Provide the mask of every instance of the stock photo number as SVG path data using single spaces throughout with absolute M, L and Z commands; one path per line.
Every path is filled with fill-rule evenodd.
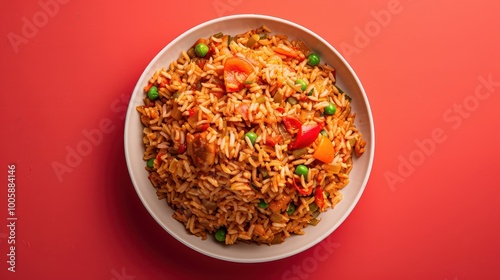
M 8 214 L 6 223 L 9 232 L 7 241 L 8 245 L 7 261 L 8 265 L 8 270 L 15 273 L 16 263 L 16 246 L 15 248 L 16 240 L 16 223 L 17 219 L 16 214 L 16 165 L 12 164 L 7 166 L 7 185 L 8 189 L 7 204 L 7 208 Z

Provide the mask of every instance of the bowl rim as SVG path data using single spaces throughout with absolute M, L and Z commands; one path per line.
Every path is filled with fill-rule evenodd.
M 244 263 L 256 263 L 272 261 L 286 258 L 297 254 L 303 252 L 321 242 L 336 230 L 347 218 L 358 203 L 366 187 L 372 171 L 375 151 L 375 132 L 373 116 L 367 95 L 359 78 L 345 58 L 331 44 L 316 33 L 307 28 L 289 20 L 269 15 L 248 13 L 224 16 L 212 19 L 196 25 L 186 30 L 178 35 L 161 49 L 146 66 L 138 79 L 131 96 L 126 113 L 124 132 L 124 146 L 126 163 L 128 172 L 135 190 L 143 205 L 156 222 L 165 230 L 178 241 L 201 254 L 217 259 L 231 262 Z M 160 218 L 155 214 L 151 206 L 143 195 L 131 163 L 132 159 L 128 149 L 130 147 L 128 135 L 131 128 L 130 121 L 132 119 L 131 114 L 135 113 L 135 106 L 133 102 L 134 93 L 142 90 L 143 86 L 139 82 L 143 80 L 147 74 L 147 70 L 151 68 L 163 55 L 166 50 L 175 45 L 189 34 L 198 30 L 219 22 L 231 21 L 237 19 L 259 19 L 277 22 L 282 24 L 289 25 L 313 36 L 335 54 L 350 74 L 363 97 L 363 101 L 366 107 L 368 126 L 370 129 L 370 138 L 366 140 L 370 147 L 368 155 L 368 164 L 362 181 L 361 181 L 359 190 L 354 197 L 352 202 L 336 224 L 310 243 L 295 250 L 273 256 L 260 258 L 249 258 L 229 257 L 213 253 L 198 247 L 183 239 L 161 222 Z M 206 239 L 205 242 L 211 242 Z

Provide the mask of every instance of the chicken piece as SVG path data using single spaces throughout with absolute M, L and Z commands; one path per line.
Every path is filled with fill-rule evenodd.
M 204 171 L 208 171 L 212 166 L 215 162 L 215 158 L 217 150 L 216 142 L 208 143 L 207 136 L 208 132 L 204 130 L 204 132 L 192 134 L 188 133 L 186 137 L 187 143 L 187 152 L 190 156 L 195 166 Z

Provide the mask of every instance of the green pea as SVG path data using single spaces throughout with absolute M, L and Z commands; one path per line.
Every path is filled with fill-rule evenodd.
M 295 211 L 296 208 L 294 204 L 292 203 L 291 202 L 288 206 L 288 207 L 286 211 L 288 215 L 292 215 Z
M 304 91 L 305 91 L 307 87 L 307 83 L 303 80 L 302 79 L 298 79 L 295 81 L 295 85 L 299 85 L 301 86 L 301 90 Z
M 336 112 L 336 107 L 333 103 L 329 103 L 329 105 L 324 108 L 324 113 L 327 115 L 334 115 Z
M 155 86 L 151 86 L 151 87 L 148 92 L 148 97 L 152 100 L 153 100 L 157 99 L 159 95 L 158 92 L 158 88 Z
M 305 176 L 303 177 L 307 178 L 308 172 L 308 168 L 304 165 L 298 165 L 295 169 L 295 174 L 299 175 L 300 176 Z
M 245 137 L 248 137 L 252 144 L 253 145 L 254 145 L 257 138 L 257 134 L 255 132 L 251 131 L 247 132 L 245 135 Z
M 315 66 L 319 64 L 320 60 L 319 56 L 317 54 L 313 53 L 311 53 L 310 55 L 309 53 L 308 60 L 308 64 L 312 66 Z
M 205 57 L 207 55 L 209 48 L 206 44 L 202 43 L 197 43 L 195 47 L 195 52 L 198 57 Z
M 147 167 L 152 168 L 154 167 L 154 160 L 156 159 L 152 158 L 148 160 L 147 163 Z
M 216 240 L 220 242 L 224 242 L 225 240 L 227 231 L 226 228 L 222 227 L 220 228 L 216 231 L 215 236 Z
M 329 137 L 329 135 L 327 131 L 323 129 L 323 130 L 320 131 L 320 134 L 326 137 Z
M 269 205 L 269 203 L 266 203 L 262 198 L 259 202 L 258 206 L 263 209 L 266 209 Z

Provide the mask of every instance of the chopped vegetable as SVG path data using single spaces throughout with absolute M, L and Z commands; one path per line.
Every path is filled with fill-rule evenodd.
M 250 62 L 245 59 L 239 57 L 233 56 L 235 57 L 229 57 L 225 60 L 224 67 L 224 81 L 226 89 L 226 92 L 233 92 L 241 90 L 244 86 L 244 83 L 249 75 L 254 71 L 254 67 Z
M 335 104 L 334 104 L 330 102 L 329 105 L 324 108 L 324 113 L 327 115 L 334 115 L 336 111 L 336 108 Z
M 272 136 L 267 136 L 266 139 L 266 145 L 268 145 L 272 147 L 273 147 L 277 144 L 282 140 L 282 135 L 276 135 L 278 136 L 270 137 Z
M 144 86 L 144 91 L 147 93 L 153 85 L 150 81 L 147 86 L 146 84 L 145 88 Z
M 339 164 L 327 164 L 329 165 L 324 165 L 324 169 L 327 173 L 334 174 L 338 174 L 341 170 L 341 165 Z
M 308 188 L 307 190 L 303 190 L 305 189 L 301 187 L 301 181 L 298 179 L 294 177 L 292 181 L 293 181 L 293 185 L 298 192 L 303 195 L 310 195 L 312 192 L 312 188 Z
M 262 199 L 261 198 L 258 204 L 259 207 L 263 209 L 265 209 L 269 207 L 269 203 L 267 203 Z
M 283 48 L 279 47 L 277 47 L 274 49 L 274 53 L 275 52 L 282 55 L 293 58 L 298 58 L 299 56 L 298 52 L 297 52 L 294 50 L 287 50 Z
M 287 98 L 286 101 L 288 103 L 292 105 L 294 105 L 298 104 L 298 101 L 295 97 L 291 96 Z
M 194 49 L 197 56 L 200 57 L 205 57 L 207 54 L 209 50 L 209 47 L 204 43 L 200 43 L 196 44 Z
M 302 52 L 305 56 L 307 56 L 309 55 L 311 51 L 309 47 L 301 40 L 299 39 L 296 44 L 297 49 Z
M 326 137 L 330 137 L 329 136 L 328 132 L 324 129 L 320 131 L 320 134 Z
M 211 35 L 215 38 L 221 38 L 225 35 L 221 32 L 219 32 L 213 35 Z
M 192 58 L 196 57 L 196 53 L 194 47 L 193 47 L 189 49 L 188 48 L 187 55 L 191 58 Z
M 302 79 L 298 79 L 295 81 L 295 85 L 300 85 L 301 90 L 304 91 L 305 91 L 307 87 L 307 83 Z
M 184 144 L 180 144 L 178 150 L 178 154 L 182 154 L 187 150 L 187 146 Z
M 215 236 L 216 240 L 220 242 L 224 242 L 226 238 L 226 234 L 227 232 L 226 228 L 222 227 L 220 228 L 216 231 Z
M 248 118 L 249 113 L 248 110 L 249 106 L 247 105 L 249 104 L 243 103 L 236 107 L 236 110 L 242 115 L 243 119 L 247 120 Z
M 304 176 L 304 178 L 307 178 L 308 173 L 308 169 L 307 166 L 301 164 L 301 165 L 296 166 L 295 170 L 295 174 L 299 175 L 300 176 Z
M 308 64 L 312 66 L 315 66 L 319 64 L 320 60 L 320 59 L 318 55 L 314 53 L 310 53 L 308 57 Z
M 245 136 L 246 137 L 251 141 L 252 145 L 254 145 L 257 138 L 257 134 L 255 132 L 251 131 L 250 131 L 246 133 Z
M 267 169 L 263 168 L 259 168 L 259 171 L 262 176 L 263 179 L 265 179 L 269 178 L 269 174 Z
M 260 104 L 265 103 L 266 99 L 266 97 L 264 96 L 259 96 L 261 97 L 257 98 L 255 102 Z
M 156 159 L 152 158 L 148 160 L 147 163 L 147 167 L 152 168 L 154 167 L 154 160 Z
M 276 199 L 271 201 L 269 205 L 269 209 L 273 210 L 271 211 L 279 212 L 284 211 L 287 205 L 290 202 L 291 198 L 292 197 L 286 194 L 283 194 L 280 199 Z
M 177 102 L 173 102 L 171 114 L 171 117 L 176 120 L 180 120 L 182 117 L 182 112 L 179 110 Z
M 286 211 L 288 215 L 292 215 L 295 211 L 296 207 L 294 203 L 290 203 L 288 206 Z
M 149 99 L 154 100 L 158 98 L 159 96 L 158 92 L 158 88 L 155 86 L 151 86 L 147 93 Z
M 260 36 L 257 34 L 253 34 L 248 40 L 245 45 L 247 48 L 251 48 L 260 40 Z
M 302 110 L 300 114 L 300 120 L 304 123 L 309 120 L 310 120 L 314 119 L 316 111 L 310 110 L 312 111 L 306 110 Z
M 313 157 L 325 163 L 331 163 L 335 157 L 335 153 L 333 145 L 331 141 L 326 137 L 322 135 L 321 135 L 319 144 L 318 145 L 313 155 Z
M 319 219 L 315 218 L 313 218 L 309 223 L 309 225 L 316 226 L 320 221 Z
M 318 135 L 323 128 L 323 124 L 321 122 L 320 124 L 314 125 L 310 125 L 306 126 L 302 125 L 299 131 L 295 140 L 289 144 L 289 148 L 292 150 L 294 149 L 298 149 L 306 147 L 310 145 L 317 139 Z
M 309 204 L 309 210 L 312 212 L 316 212 L 319 208 L 317 204 L 315 203 L 317 202 L 311 202 L 313 203 Z
M 283 99 L 283 95 L 282 93 L 278 91 L 274 96 L 274 100 L 273 98 L 274 103 L 281 103 Z
M 305 148 L 297 149 L 292 151 L 292 155 L 294 156 L 294 159 L 298 159 L 304 155 L 307 154 L 308 150 L 306 146 Z
M 270 218 L 271 221 L 278 223 L 286 223 L 289 219 L 288 217 L 281 214 L 277 212 L 273 212 Z
M 325 198 L 323 190 L 319 187 L 315 189 L 315 203 L 319 209 L 319 211 L 324 211 L 325 203 Z
M 283 124 L 285 125 L 286 129 L 288 132 L 293 134 L 297 132 L 302 126 L 302 123 L 297 118 L 289 116 L 285 116 L 282 120 L 283 120 Z
M 279 123 L 278 126 L 278 130 L 280 133 L 280 134 L 285 142 L 293 138 L 292 137 L 292 136 L 288 131 L 283 123 Z

